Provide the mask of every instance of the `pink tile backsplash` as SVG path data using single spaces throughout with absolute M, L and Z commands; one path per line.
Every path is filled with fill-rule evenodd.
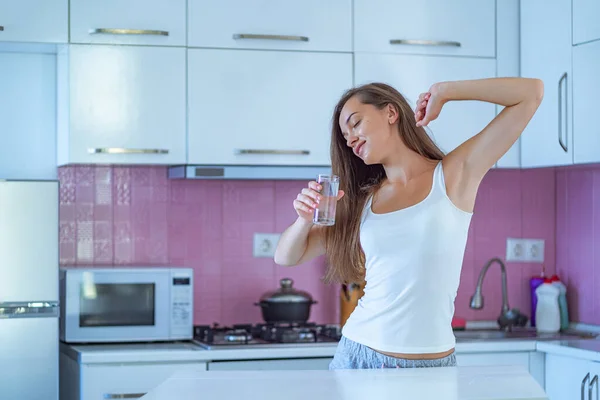
M 600 324 L 600 165 L 562 168 L 557 172 L 557 183 L 556 188 L 557 210 L 556 228 L 557 244 L 556 252 L 557 258 L 556 271 L 566 284 L 570 316 L 573 321 L 594 324 Z
M 252 236 L 254 232 L 270 233 L 283 231 L 296 217 L 291 202 L 306 183 L 299 181 L 175 181 L 167 179 L 165 167 L 106 167 L 71 166 L 58 169 L 61 186 L 60 259 L 62 265 L 157 265 L 162 264 L 192 267 L 195 272 L 195 324 L 261 322 L 260 309 L 254 304 L 264 292 L 278 288 L 279 279 L 289 277 L 293 278 L 295 287 L 310 292 L 318 303 L 313 306 L 311 320 L 321 323 L 339 322 L 338 287 L 325 285 L 320 281 L 325 269 L 324 259 L 320 258 L 305 265 L 291 268 L 276 266 L 270 258 L 252 258 Z M 494 265 L 486 277 L 483 290 L 485 305 L 484 310 L 471 310 L 468 304 L 481 269 L 487 260 L 494 257 L 504 258 L 506 237 L 532 237 L 546 239 L 546 262 L 548 271 L 553 273 L 555 262 L 555 231 L 556 219 L 555 172 L 552 168 L 534 171 L 494 170 L 488 174 L 481 186 L 470 231 L 456 306 L 456 315 L 472 320 L 495 320 L 501 310 L 500 269 Z M 510 306 L 518 308 L 529 315 L 528 278 L 539 271 L 539 265 L 507 263 Z M 600 189 L 600 173 L 593 177 Z M 591 178 L 581 178 L 583 186 Z M 566 259 L 559 252 L 559 260 Z

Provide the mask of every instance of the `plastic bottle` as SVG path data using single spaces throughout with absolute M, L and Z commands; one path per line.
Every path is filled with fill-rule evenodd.
M 542 263 L 542 270 L 540 276 L 534 276 L 530 278 L 530 284 L 531 306 L 531 318 L 530 320 L 532 328 L 536 326 L 536 320 L 535 315 L 536 311 L 537 301 L 536 289 L 544 282 L 545 276 L 545 268 Z
M 536 331 L 544 333 L 555 333 L 559 331 L 561 326 L 560 312 L 558 299 L 560 293 L 560 289 L 552 283 L 551 279 L 547 278 L 536 290 L 537 299 L 536 314 Z
M 561 330 L 569 329 L 569 319 L 567 302 L 566 295 L 566 284 L 562 283 L 557 275 L 553 275 L 551 278 L 552 284 L 559 289 L 559 295 L 558 300 L 560 315 L 560 322 L 561 320 L 560 326 Z

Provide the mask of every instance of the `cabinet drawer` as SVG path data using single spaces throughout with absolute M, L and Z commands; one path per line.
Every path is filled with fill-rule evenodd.
M 206 372 L 206 363 L 170 363 L 168 364 L 106 365 L 86 365 L 82 366 L 81 387 L 82 400 L 100 400 L 129 398 L 127 399 L 139 398 L 162 383 L 176 372 L 186 368 L 192 368 L 200 373 Z
M 354 30 L 355 52 L 376 52 L 449 55 L 495 57 L 495 20 L 496 2 L 491 0 L 460 0 L 456 1 L 438 0 L 412 1 L 406 0 L 354 0 Z
M 207 369 L 210 371 L 240 371 L 244 370 L 248 371 L 267 370 L 328 370 L 331 362 L 332 358 L 308 358 L 304 359 L 285 359 L 263 360 L 231 361 L 209 362 Z
M 186 46 L 186 0 L 71 0 L 70 13 L 70 42 L 75 43 L 132 44 Z
M 352 0 L 290 0 L 286 1 L 274 0 L 189 0 L 189 16 L 188 25 L 189 33 L 188 46 L 195 47 L 273 49 L 310 50 L 352 52 Z
M 194 164 L 271 165 L 329 165 L 332 110 L 343 92 L 352 85 L 352 56 L 348 54 L 260 51 L 201 49 L 193 49 L 188 52 L 188 162 Z
M 0 1 L 0 42 L 27 42 L 50 43 L 66 43 L 68 39 L 68 0 L 20 0 L 16 1 Z

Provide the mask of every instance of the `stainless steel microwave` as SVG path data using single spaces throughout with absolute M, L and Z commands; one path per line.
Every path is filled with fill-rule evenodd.
M 193 334 L 193 270 L 189 268 L 170 267 L 166 268 L 145 267 L 109 268 L 74 268 L 60 268 L 59 286 L 60 290 L 60 340 L 68 343 L 136 342 L 190 340 Z

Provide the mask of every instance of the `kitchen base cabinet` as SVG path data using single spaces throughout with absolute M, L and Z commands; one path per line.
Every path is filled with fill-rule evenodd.
M 599 400 L 598 396 L 600 373 L 600 363 L 567 356 L 548 354 L 546 357 L 546 391 L 550 400 Z
M 209 362 L 207 367 L 208 371 L 231 371 L 254 370 L 328 370 L 332 357 L 325 357 L 323 358 L 308 358 L 286 359 L 256 360 L 228 361 L 217 361 Z
M 544 372 L 545 368 L 544 358 L 543 354 L 533 351 L 507 352 L 471 353 L 467 353 L 456 351 L 457 366 L 506 366 L 517 365 L 526 367 L 537 382 L 544 388 L 545 378 Z
M 61 353 L 60 358 L 60 400 L 82 400 L 131 399 L 140 398 L 148 392 L 168 379 L 173 373 L 186 368 L 192 368 L 196 370 L 206 370 L 206 363 L 202 362 L 139 363 L 125 364 L 87 364 L 79 365 L 75 360 Z

